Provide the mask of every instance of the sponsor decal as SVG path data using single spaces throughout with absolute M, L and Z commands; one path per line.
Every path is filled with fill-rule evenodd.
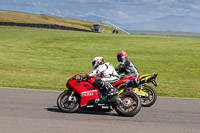
M 102 106 L 102 109 L 109 109 L 109 107 L 107 106 Z
M 102 106 L 106 104 L 98 104 L 98 106 Z
M 88 105 L 87 108 L 93 108 L 93 105 Z
M 76 86 L 82 86 L 82 84 L 80 83 L 75 83 Z
M 97 90 L 93 90 L 91 91 L 86 91 L 81 93 L 81 96 L 84 97 L 89 96 L 93 96 L 96 91 Z

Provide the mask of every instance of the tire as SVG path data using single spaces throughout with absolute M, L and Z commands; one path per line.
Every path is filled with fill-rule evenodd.
M 145 107 L 149 107 L 153 105 L 156 101 L 157 99 L 157 95 L 155 89 L 153 87 L 146 85 L 145 85 L 143 89 L 142 87 L 142 91 L 147 92 L 149 94 L 148 98 L 144 97 L 141 97 L 142 106 Z
M 63 92 L 58 96 L 57 101 L 57 105 L 60 111 L 67 113 L 73 113 L 78 111 L 79 107 L 79 97 L 76 95 L 72 95 L 72 99 L 69 101 L 68 97 L 69 99 L 69 97 L 72 93 L 72 91 L 68 91 L 68 90 Z
M 128 92 L 125 92 L 119 95 L 122 97 L 120 97 L 122 101 L 122 104 L 116 105 L 115 108 L 116 112 L 120 115 L 129 117 L 133 117 L 135 115 L 140 111 L 141 107 L 141 102 L 140 97 L 132 92 L 126 91 Z

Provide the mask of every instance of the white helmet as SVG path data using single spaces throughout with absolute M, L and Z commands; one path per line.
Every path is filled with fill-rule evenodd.
M 92 61 L 92 62 L 93 69 L 96 69 L 99 65 L 104 64 L 104 60 L 103 57 L 95 57 Z

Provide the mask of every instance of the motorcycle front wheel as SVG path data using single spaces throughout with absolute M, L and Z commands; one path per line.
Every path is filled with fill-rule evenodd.
M 127 92 L 122 92 L 124 93 L 120 94 L 121 103 L 116 105 L 115 108 L 116 112 L 120 115 L 125 116 L 132 117 L 138 113 L 140 111 L 141 107 L 141 102 L 140 97 L 132 92 L 126 91 Z
M 67 113 L 72 113 L 76 112 L 79 108 L 79 99 L 77 95 L 71 95 L 72 93 L 72 91 L 68 91 L 68 90 L 63 92 L 58 96 L 57 101 L 57 105 L 60 111 Z
M 145 107 L 150 107 L 151 106 L 156 102 L 157 96 L 155 89 L 153 87 L 146 85 L 141 89 L 141 90 L 147 93 L 148 93 L 148 97 L 141 97 L 142 102 L 142 106 Z

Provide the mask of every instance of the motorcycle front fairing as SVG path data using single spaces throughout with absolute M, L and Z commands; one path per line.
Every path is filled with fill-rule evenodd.
M 89 82 L 87 80 L 85 81 L 78 81 L 73 77 L 71 78 L 67 81 L 67 85 L 66 85 L 68 89 L 73 90 L 75 90 L 80 96 L 80 106 L 84 106 L 87 105 L 88 101 L 95 99 L 99 99 L 98 93 L 100 92 L 99 89 L 98 89 Z

